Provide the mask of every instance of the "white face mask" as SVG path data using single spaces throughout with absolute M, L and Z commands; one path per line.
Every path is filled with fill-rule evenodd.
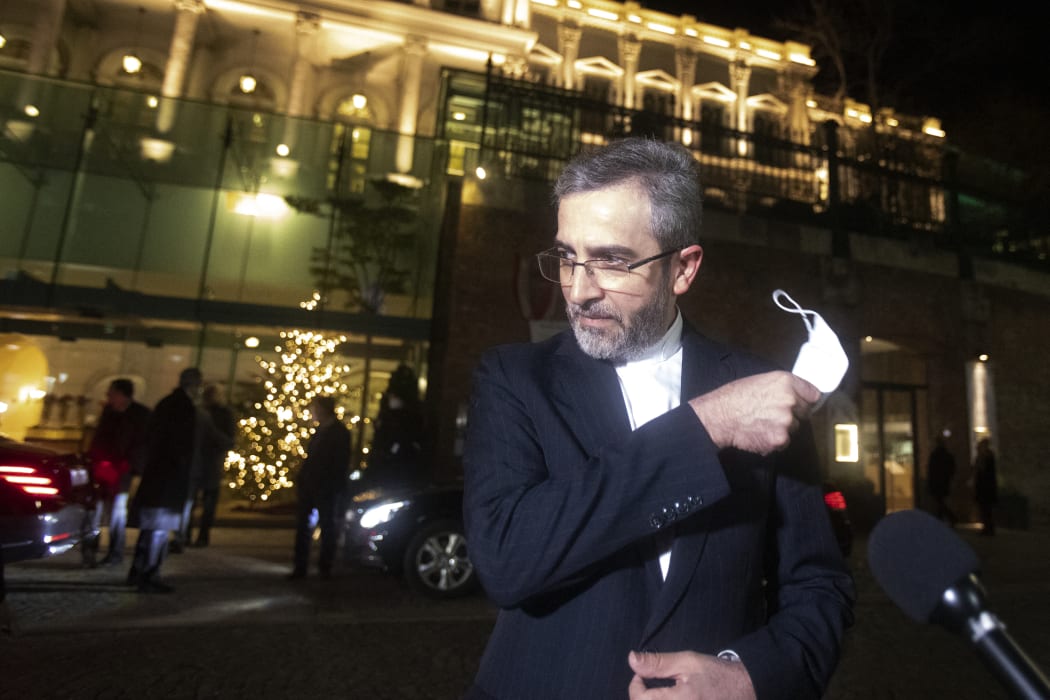
M 808 331 L 808 341 L 801 346 L 791 373 L 813 384 L 826 396 L 838 387 L 849 366 L 849 360 L 839 341 L 838 337 L 819 314 L 809 309 L 804 309 L 782 289 L 776 289 L 772 295 L 773 300 L 782 310 L 801 315 Z M 791 305 L 782 304 L 781 297 Z

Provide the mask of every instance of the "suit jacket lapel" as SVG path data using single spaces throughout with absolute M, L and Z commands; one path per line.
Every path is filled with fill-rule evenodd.
M 691 516 L 686 525 L 676 528 L 668 575 L 654 604 L 644 635 L 643 642 L 653 636 L 668 618 L 686 591 L 703 553 L 709 529 L 709 517 L 706 509 Z M 683 330 L 683 362 L 681 396 L 682 404 L 695 397 L 712 390 L 729 379 L 728 372 L 723 362 L 724 350 L 696 332 L 690 325 L 686 324 Z
M 555 406 L 571 427 L 587 454 L 594 454 L 609 441 L 609 436 L 629 433 L 631 429 L 622 392 L 613 366 L 607 362 L 597 361 L 581 352 L 570 331 L 563 334 L 563 343 L 555 354 L 550 371 L 550 395 Z

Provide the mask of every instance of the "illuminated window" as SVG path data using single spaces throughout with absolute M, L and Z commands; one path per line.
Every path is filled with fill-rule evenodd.
M 859 461 L 859 450 L 858 427 L 856 424 L 837 424 L 834 426 L 835 444 L 835 462 L 842 462 L 855 463 Z

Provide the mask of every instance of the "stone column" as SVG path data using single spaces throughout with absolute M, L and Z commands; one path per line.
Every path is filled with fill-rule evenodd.
M 618 38 L 618 45 L 619 61 L 624 70 L 622 78 L 622 91 L 620 101 L 623 107 L 630 109 L 634 109 L 636 105 L 636 88 L 635 81 L 642 43 L 634 36 L 628 35 Z
M 174 0 L 176 14 L 175 24 L 168 54 L 161 90 L 162 100 L 158 111 L 157 128 L 162 133 L 169 131 L 174 122 L 176 109 L 176 100 L 182 96 L 185 77 L 194 45 L 196 31 L 200 16 L 205 10 L 204 0 Z
M 396 168 L 399 174 L 408 174 L 412 168 L 414 152 L 414 141 L 417 125 L 423 62 L 424 57 L 427 52 L 427 43 L 425 37 L 409 36 L 405 40 L 401 79 L 401 95 L 398 127 L 400 135 L 396 155 Z
M 558 50 L 564 59 L 561 64 L 560 87 L 571 90 L 576 89 L 575 63 L 578 57 L 579 47 L 582 31 L 579 27 L 560 23 L 557 30 Z
M 798 75 L 784 74 L 783 82 L 788 98 L 788 124 L 790 139 L 795 143 L 808 145 L 810 141 L 810 122 L 806 103 L 809 97 L 811 88 L 805 79 Z
M 697 55 L 693 50 L 685 48 L 678 48 L 675 52 L 676 77 L 679 82 L 676 97 L 675 116 L 686 121 L 694 121 L 694 107 L 692 93 L 692 88 L 695 82 L 695 76 Z M 682 143 L 688 146 L 692 145 L 694 137 L 693 129 L 687 128 L 681 128 L 679 138 Z
M 281 142 L 294 150 L 297 140 L 298 122 L 296 118 L 310 115 L 309 104 L 315 82 L 314 63 L 314 40 L 320 28 L 321 18 L 315 13 L 299 11 L 296 18 L 295 30 L 296 34 L 294 52 L 289 81 L 289 92 L 286 110 L 286 118 Z
M 313 40 L 320 28 L 320 16 L 314 13 L 299 11 L 297 15 L 295 28 L 296 34 L 295 55 L 291 71 L 287 109 L 287 114 L 292 117 L 304 116 L 308 114 L 307 103 L 313 86 Z
M 751 67 L 742 61 L 734 60 L 729 64 L 731 87 L 736 95 L 734 128 L 742 132 L 749 131 L 747 98 L 749 93 L 749 82 L 751 71 Z M 741 138 L 737 144 L 737 155 L 746 156 L 748 152 L 748 142 Z
M 734 127 L 741 131 L 748 131 L 748 115 L 747 100 L 749 92 L 749 81 L 752 67 L 741 61 L 735 60 L 729 66 L 731 89 L 736 93 L 736 103 Z
M 530 27 L 530 15 L 529 4 L 530 0 L 502 0 L 502 10 L 499 19 L 500 23 L 510 26 Z
M 32 75 L 46 75 L 50 73 L 51 58 L 59 37 L 66 4 L 66 0 L 38 0 L 37 9 L 29 53 L 27 59 L 27 72 Z

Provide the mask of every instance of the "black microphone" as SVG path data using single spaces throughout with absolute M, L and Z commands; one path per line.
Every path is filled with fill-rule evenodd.
M 868 542 L 868 561 L 874 576 L 888 596 L 910 617 L 918 622 L 938 624 L 969 639 L 984 662 L 1015 697 L 1027 700 L 1050 700 L 1050 682 L 1007 633 L 1004 624 L 987 609 L 984 589 L 977 575 L 979 560 L 973 549 L 936 518 L 920 510 L 907 510 L 893 513 L 882 518 L 871 532 Z

